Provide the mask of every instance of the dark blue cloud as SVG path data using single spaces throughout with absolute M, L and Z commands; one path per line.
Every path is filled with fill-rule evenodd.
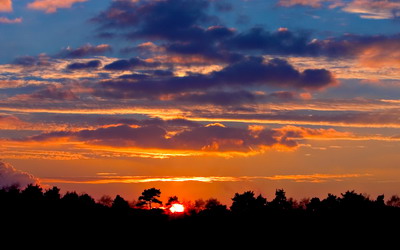
M 72 63 L 68 65 L 67 64 L 67 69 L 70 70 L 77 70 L 94 69 L 99 68 L 101 65 L 101 61 L 99 60 L 93 60 L 83 63 Z
M 138 58 L 132 58 L 128 60 L 124 59 L 120 60 L 117 60 L 107 65 L 105 65 L 104 69 L 109 70 L 116 70 L 114 71 L 123 70 L 129 70 L 133 69 L 137 67 L 151 67 L 151 68 L 160 66 L 162 64 L 158 62 L 146 62 L 145 60 Z
M 70 47 L 61 50 L 56 56 L 56 57 L 65 58 L 81 58 L 91 56 L 102 55 L 104 54 L 112 51 L 112 47 L 110 45 L 106 44 L 101 44 L 96 46 L 89 44 L 85 45 L 75 49 Z
M 48 66 L 51 64 L 50 59 L 48 56 L 44 55 L 40 55 L 36 56 L 21 56 L 14 59 L 13 64 L 19 65 L 24 67 L 43 66 Z
M 290 55 L 317 55 L 320 46 L 310 42 L 312 41 L 308 33 L 300 32 L 293 32 L 286 29 L 281 29 L 275 32 L 270 32 L 260 27 L 257 27 L 237 34 L 225 42 L 224 45 L 231 50 L 238 50 L 242 51 L 253 50 L 259 50 L 269 54 Z
M 100 32 L 117 35 L 136 41 L 150 40 L 155 42 L 168 53 L 186 56 L 190 55 L 201 56 L 212 61 L 233 63 L 239 61 L 246 55 L 266 54 L 280 56 L 325 56 L 335 58 L 358 56 L 370 47 L 385 43 L 400 43 L 399 35 L 383 36 L 384 35 L 367 36 L 347 34 L 334 38 L 322 38 L 317 41 L 311 32 L 295 31 L 282 28 L 276 31 L 269 31 L 261 27 L 257 27 L 239 31 L 227 28 L 220 20 L 211 14 L 213 9 L 209 7 L 214 5 L 214 10 L 221 11 L 229 11 L 232 5 L 225 1 L 193 0 L 164 0 L 156 1 L 144 0 L 138 1 L 121 0 L 113 1 L 109 8 L 93 19 L 101 25 Z M 125 51 L 132 51 L 131 47 Z
M 194 40 L 202 36 L 204 30 L 197 25 L 200 23 L 205 23 L 215 18 L 205 13 L 209 7 L 209 1 L 205 0 L 174 0 L 152 1 L 141 1 L 135 2 L 126 0 L 122 1 L 113 1 L 111 5 L 107 10 L 92 20 L 101 23 L 106 28 L 114 28 L 118 29 L 123 28 L 127 29 L 128 36 L 135 39 L 140 38 L 149 38 L 173 40 Z
M 163 95 L 168 94 L 179 94 L 194 91 L 205 91 L 227 89 L 239 89 L 243 90 L 257 86 L 259 87 L 266 86 L 282 89 L 308 89 L 313 90 L 328 87 L 336 83 L 335 79 L 329 71 L 322 69 L 309 69 L 302 72 L 296 69 L 286 61 L 281 59 L 273 59 L 265 63 L 261 57 L 249 57 L 239 62 L 229 65 L 221 70 L 206 75 L 202 74 L 193 74 L 182 77 L 168 76 L 153 77 L 148 79 L 130 81 L 129 79 L 124 79 L 103 81 L 94 86 L 96 95 L 112 98 L 158 98 Z M 246 97 L 252 99 L 249 93 Z
M 76 100 L 79 98 L 69 89 L 63 89 L 58 87 L 54 85 L 46 85 L 46 86 L 30 94 L 22 95 L 20 97 L 21 100 L 30 100 L 34 99 L 39 100 L 52 100 L 67 101 Z

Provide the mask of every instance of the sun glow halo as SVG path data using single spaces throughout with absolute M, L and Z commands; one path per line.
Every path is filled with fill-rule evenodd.
M 184 208 L 185 209 L 183 205 L 178 203 L 176 203 L 172 205 L 169 210 L 170 210 L 171 213 L 180 213 L 184 212 Z

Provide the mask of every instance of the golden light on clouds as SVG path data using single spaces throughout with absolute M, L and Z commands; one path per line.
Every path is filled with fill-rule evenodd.
M 248 182 L 264 180 L 273 181 L 282 181 L 305 182 L 319 183 L 323 182 L 332 181 L 339 182 L 348 179 L 356 178 L 371 177 L 371 174 L 320 174 L 298 175 L 286 175 L 264 176 L 241 176 L 237 177 L 231 176 L 187 176 L 179 177 L 165 176 L 161 177 L 141 176 L 124 176 L 112 175 L 108 176 L 101 174 L 100 176 L 88 177 L 59 178 L 45 179 L 40 179 L 44 183 L 50 184 L 54 183 L 97 184 L 126 183 L 125 184 L 161 182 L 201 182 L 205 183 L 222 182 Z

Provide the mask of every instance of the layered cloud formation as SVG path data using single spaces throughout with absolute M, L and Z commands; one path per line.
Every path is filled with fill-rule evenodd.
M 71 39 L 65 42 L 73 44 L 50 49 L 36 54 L 16 54 L 15 59 L 0 65 L 0 131 L 4 147 L 11 152 L 9 158 L 17 158 L 24 153 L 28 157 L 44 157 L 51 144 L 55 158 L 97 158 L 100 152 L 141 155 L 171 155 L 217 153 L 234 153 L 244 155 L 257 154 L 273 149 L 294 151 L 312 141 L 324 139 L 335 140 L 371 140 L 396 141 L 396 131 L 400 126 L 398 118 L 400 112 L 397 97 L 399 83 L 400 39 L 399 34 L 390 32 L 373 34 L 358 32 L 339 33 L 317 32 L 262 24 L 256 25 L 235 21 L 238 4 L 256 4 L 251 1 L 226 2 L 202 0 L 179 0 L 141 1 L 120 0 L 111 2 L 102 11 L 87 17 L 85 25 L 90 26 L 89 36 L 97 43 L 84 42 L 79 45 Z M 324 11 L 357 13 L 370 18 L 396 18 L 397 1 L 280 0 L 272 4 L 280 11 L 301 6 Z M 29 2 L 28 8 L 54 13 L 63 8 L 84 7 L 94 1 L 56 1 L 38 0 Z M 11 1 L 0 1 L 0 10 L 8 15 L 13 10 Z M 0 19 L 1 23 L 17 23 L 23 20 L 12 16 Z M 355 129 L 389 129 L 382 134 L 372 130 L 358 134 Z M 55 15 L 34 12 L 48 18 Z M 95 156 L 88 152 L 91 146 Z M 24 150 L 15 150 L 20 145 Z M 29 151 L 29 146 L 38 150 Z

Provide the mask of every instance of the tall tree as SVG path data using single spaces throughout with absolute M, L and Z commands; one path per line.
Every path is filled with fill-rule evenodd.
M 152 203 L 162 204 L 162 203 L 158 198 L 160 197 L 161 193 L 160 189 L 152 188 L 148 189 L 146 189 L 141 193 L 143 194 L 139 197 L 139 201 L 145 204 L 150 208 L 148 209 L 152 209 Z

